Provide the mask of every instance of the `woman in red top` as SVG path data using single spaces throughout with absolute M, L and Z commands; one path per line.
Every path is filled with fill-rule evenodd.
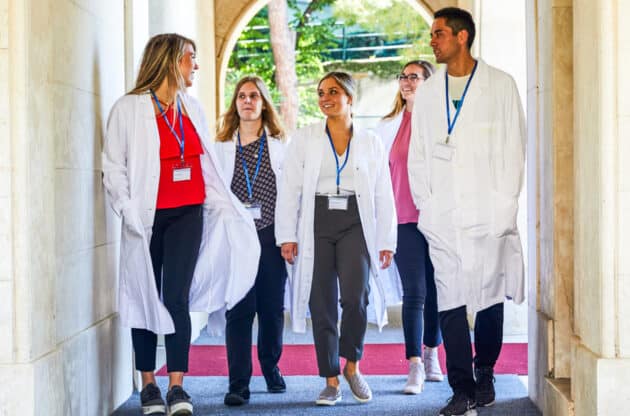
M 141 372 L 143 388 L 140 395 L 143 414 L 162 415 L 193 415 L 192 401 L 182 387 L 184 374 L 188 369 L 188 358 L 191 335 L 190 307 L 193 278 L 202 240 L 204 203 L 208 192 L 212 192 L 213 200 L 230 200 L 229 191 L 220 192 L 221 179 L 212 166 L 207 149 L 211 146 L 200 136 L 207 128 L 200 105 L 184 91 L 191 86 L 198 66 L 195 60 L 195 42 L 177 34 L 161 34 L 151 38 L 145 48 L 135 88 L 115 104 L 110 115 L 103 154 L 104 184 L 114 208 L 122 217 L 120 289 L 119 309 L 123 325 L 131 327 L 136 369 Z M 169 390 L 164 401 L 155 379 L 157 334 L 165 334 L 166 360 L 169 377 Z

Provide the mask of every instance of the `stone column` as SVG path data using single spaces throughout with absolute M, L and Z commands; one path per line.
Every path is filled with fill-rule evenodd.
M 570 393 L 571 359 L 571 339 L 573 332 L 573 208 L 574 189 L 573 176 L 573 49 L 572 36 L 573 9 L 571 0 L 533 0 L 527 2 L 529 64 L 528 73 L 528 130 L 529 138 L 528 167 L 529 194 L 533 200 L 530 206 L 529 239 L 529 343 L 530 347 L 529 370 L 529 395 L 546 414 L 563 415 L 572 414 L 573 406 Z
M 573 339 L 571 392 L 575 403 L 575 416 L 627 414 L 630 406 L 630 254 L 630 81 L 627 75 L 627 68 L 630 61 L 630 47 L 627 40 L 630 35 L 630 27 L 626 20 L 630 13 L 630 4 L 626 1 L 596 0 L 574 0 L 573 15 L 576 29 L 574 33 L 575 101 L 575 258 L 575 335 Z

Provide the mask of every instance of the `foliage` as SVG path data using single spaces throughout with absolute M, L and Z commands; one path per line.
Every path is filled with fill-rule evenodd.
M 293 0 L 286 0 L 292 17 L 289 26 L 295 31 L 297 87 L 300 105 L 299 125 L 304 125 L 321 118 L 315 92 L 317 82 L 325 72 L 336 69 L 356 73 L 360 72 L 388 79 L 394 77 L 400 70 L 401 63 L 415 59 L 433 60 L 429 42 L 430 31 L 428 25 L 416 11 L 404 0 L 315 0 L 308 2 Z M 267 7 L 264 7 L 250 22 L 241 35 L 231 55 L 226 83 L 225 100 L 228 104 L 236 83 L 243 75 L 256 74 L 266 82 L 276 103 L 283 99 L 275 86 L 275 69 L 270 40 Z M 353 60 L 339 61 L 339 52 L 333 53 L 331 49 L 340 48 L 343 42 L 348 47 L 348 39 L 340 40 L 341 33 L 364 32 L 376 33 L 369 40 L 363 39 L 364 45 L 377 45 L 381 44 L 402 45 L 401 48 L 390 49 L 388 60 L 374 60 L 375 53 L 370 51 L 348 56 Z M 357 61 L 357 56 L 368 60 Z
M 307 124 L 320 116 L 316 98 L 314 81 L 320 78 L 324 73 L 322 58 L 326 56 L 328 50 L 336 46 L 335 39 L 332 29 L 334 25 L 334 18 L 317 18 L 316 22 L 312 23 L 313 16 L 334 2 L 334 0 L 316 0 L 311 2 L 303 12 L 299 7 L 296 0 L 288 0 L 288 6 L 294 17 L 289 24 L 296 34 L 296 71 L 298 82 L 298 94 L 300 102 L 300 125 Z M 282 98 L 275 86 L 275 68 L 271 46 L 268 26 L 267 7 L 264 7 L 250 22 L 239 38 L 237 45 L 230 58 L 229 69 L 227 77 L 225 96 L 226 104 L 231 99 L 235 83 L 244 75 L 255 74 L 261 77 L 272 91 L 274 102 L 279 102 Z
M 398 55 L 403 57 L 403 61 L 433 58 L 429 45 L 430 35 L 430 28 L 426 21 L 405 0 L 337 0 L 334 9 L 334 16 L 339 20 L 343 20 L 347 26 L 357 26 L 365 31 L 382 33 L 386 41 L 396 44 L 402 41 L 412 46 L 401 50 Z

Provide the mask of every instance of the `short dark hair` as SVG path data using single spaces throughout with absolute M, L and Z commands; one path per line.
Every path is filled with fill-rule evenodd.
M 447 26 L 451 28 L 454 35 L 456 35 L 462 30 L 466 30 L 468 33 L 468 37 L 467 46 L 469 50 L 471 49 L 476 33 L 474 21 L 470 13 L 466 10 L 454 7 L 449 7 L 438 10 L 434 15 L 434 18 L 444 18 Z

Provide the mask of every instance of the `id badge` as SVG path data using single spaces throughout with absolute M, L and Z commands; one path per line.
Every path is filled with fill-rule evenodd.
M 260 203 L 255 201 L 252 202 L 244 203 L 244 205 L 246 209 L 252 216 L 254 220 L 260 220 L 262 217 L 262 207 Z
M 346 196 L 334 195 L 329 195 L 328 198 L 328 209 L 331 210 L 344 210 L 344 211 L 348 209 L 348 197 Z
M 178 164 L 173 167 L 173 182 L 178 182 L 187 181 L 191 180 L 191 167 L 190 165 L 182 164 Z
M 447 161 L 451 161 L 453 157 L 455 151 L 455 147 L 442 143 L 435 143 L 433 150 L 433 157 L 436 158 Z

